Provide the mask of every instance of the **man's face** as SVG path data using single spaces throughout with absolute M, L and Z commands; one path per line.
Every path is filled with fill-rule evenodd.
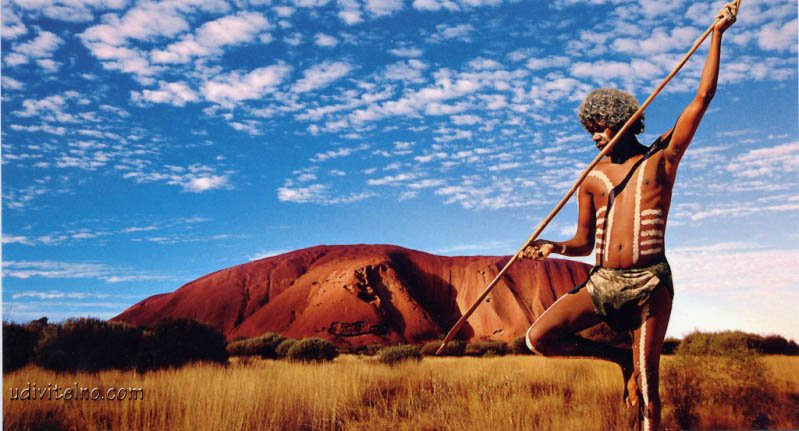
M 592 133 L 592 139 L 595 143 L 597 147 L 600 151 L 610 142 L 615 134 L 615 131 L 603 125 L 599 124 L 591 128 L 590 132 Z

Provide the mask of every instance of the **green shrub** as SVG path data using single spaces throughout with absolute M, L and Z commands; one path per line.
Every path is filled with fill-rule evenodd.
M 44 329 L 34 356 L 35 362 L 44 368 L 61 371 L 96 371 L 108 369 L 125 369 L 133 366 L 142 336 L 139 329 L 122 323 L 108 322 L 93 318 L 67 319 L 62 325 L 49 325 Z
M 465 351 L 466 343 L 460 340 L 452 340 L 447 343 L 439 356 L 454 356 L 456 357 L 463 356 Z M 422 348 L 422 354 L 426 356 L 436 356 L 436 352 L 441 345 L 443 340 L 436 341 L 431 341 L 425 344 Z
M 178 367 L 187 363 L 198 361 L 207 361 L 219 363 L 226 363 L 228 358 L 224 336 L 217 330 L 209 326 L 193 320 L 173 318 L 169 318 L 157 322 L 153 328 L 145 332 L 142 341 L 142 347 L 136 359 L 137 371 L 144 371 L 162 368 Z
M 288 356 L 288 352 L 299 340 L 289 338 L 284 340 L 276 347 L 275 352 L 278 358 L 285 358 Z
M 532 353 L 528 347 L 526 341 L 526 336 L 521 336 L 516 338 L 515 338 L 509 343 L 508 347 L 511 353 L 519 355 L 526 355 Z
M 34 349 L 38 341 L 39 334 L 20 324 L 3 322 L 2 344 L 3 350 L 3 373 L 11 372 L 23 367 L 29 363 L 33 357 Z
M 677 354 L 696 355 L 725 356 L 735 356 L 746 355 L 752 352 L 759 353 L 761 349 L 763 337 L 755 334 L 751 334 L 740 331 L 723 331 L 714 333 L 694 332 L 688 335 L 681 341 L 677 350 Z
M 467 345 L 465 349 L 465 354 L 468 356 L 504 356 L 508 351 L 508 344 L 502 341 L 480 341 Z
M 328 341 L 317 338 L 306 338 L 296 342 L 287 352 L 287 358 L 294 361 L 330 361 L 338 356 L 338 351 L 334 345 Z
M 276 350 L 279 344 L 286 340 L 283 336 L 273 333 L 267 333 L 259 337 L 251 338 L 233 342 L 227 345 L 227 350 L 230 356 L 259 356 L 266 359 L 274 359 L 278 357 Z
M 410 345 L 400 345 L 396 346 L 391 346 L 381 349 L 377 354 L 378 360 L 382 363 L 388 365 L 393 365 L 407 361 L 420 361 L 422 358 L 422 353 L 418 346 Z

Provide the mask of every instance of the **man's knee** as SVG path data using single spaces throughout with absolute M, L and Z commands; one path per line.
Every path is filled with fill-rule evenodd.
M 526 336 L 526 343 L 531 352 L 544 356 L 549 356 L 554 354 L 554 346 L 552 340 L 544 333 L 536 329 L 535 326 L 531 326 L 528 330 Z

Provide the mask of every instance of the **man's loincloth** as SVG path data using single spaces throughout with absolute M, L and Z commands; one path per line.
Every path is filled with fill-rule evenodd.
M 617 269 L 601 267 L 593 267 L 584 285 L 592 299 L 595 312 L 613 329 L 619 331 L 629 330 L 637 327 L 640 322 L 640 309 L 649 299 L 653 291 L 657 288 L 667 288 L 671 298 L 674 292 L 671 272 L 668 262 L 663 261 L 648 267 L 636 269 Z

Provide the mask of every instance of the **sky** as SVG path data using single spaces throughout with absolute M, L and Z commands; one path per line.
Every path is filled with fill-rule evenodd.
M 158 2 L 125 0 L 6 0 L 2 4 L 2 319 L 22 322 L 46 316 L 54 322 L 72 316 L 112 317 L 147 296 L 171 291 L 209 272 L 317 244 L 393 244 L 442 255 L 510 255 L 516 251 L 598 151 L 575 115 L 580 102 L 592 88 L 607 86 L 628 90 L 643 101 L 708 26 L 723 3 L 716 1 L 599 0 L 513 1 L 489 0 L 170 0 Z M 797 107 L 797 3 L 793 0 L 743 0 L 738 21 L 724 36 L 719 89 L 680 167 L 669 223 L 667 254 L 675 274 L 676 296 L 668 335 L 679 337 L 691 332 L 735 329 L 799 339 L 799 245 L 799 125 Z M 706 52 L 705 44 L 649 108 L 641 141 L 648 144 L 670 127 L 694 96 Z M 576 205 L 571 201 L 541 236 L 553 240 L 569 239 L 576 228 Z

